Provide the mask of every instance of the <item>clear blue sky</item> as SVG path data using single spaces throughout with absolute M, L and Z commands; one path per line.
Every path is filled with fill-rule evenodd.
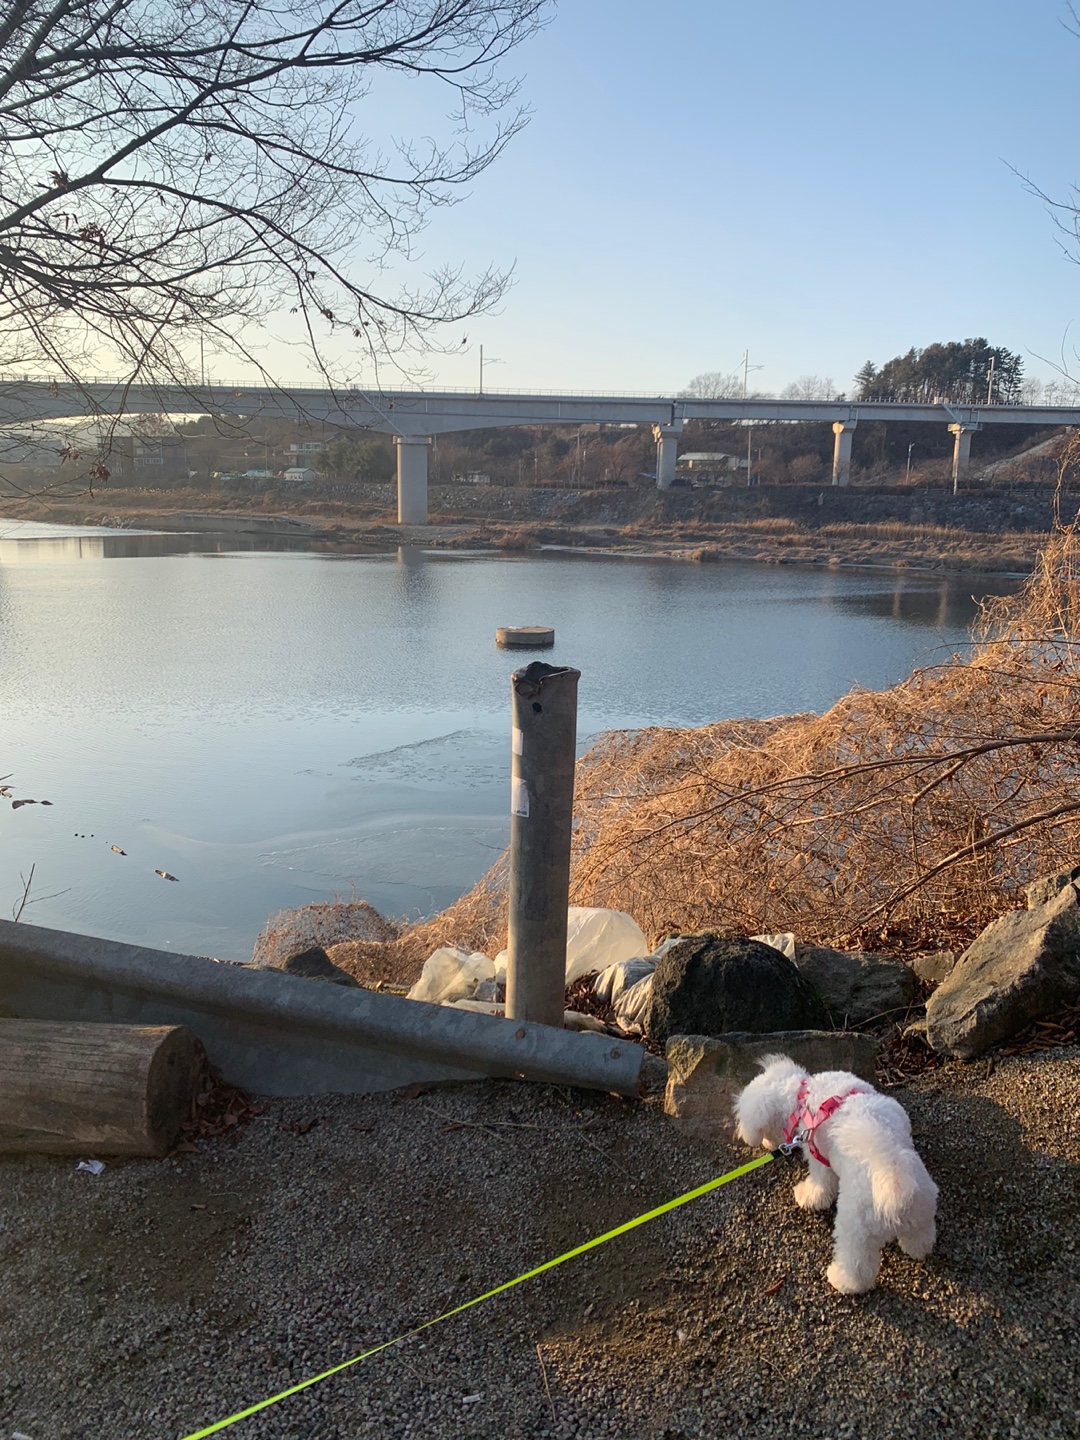
M 1058 356 L 1070 321 L 1080 347 L 1080 267 L 1064 259 L 1053 220 L 1008 166 L 1062 197 L 1080 177 L 1080 40 L 1068 35 L 1063 0 L 912 0 L 894 7 L 844 0 L 736 4 L 720 0 L 564 0 L 547 29 L 512 59 L 533 121 L 459 207 L 439 213 L 423 238 L 423 263 L 515 266 L 516 281 L 499 315 L 469 324 L 469 353 L 431 363 L 435 382 L 476 384 L 477 342 L 494 361 L 486 377 L 492 387 L 671 391 L 702 370 L 734 370 L 745 348 L 758 366 L 751 383 L 773 392 L 804 372 L 831 376 L 842 390 L 865 359 L 884 360 L 912 346 L 982 334 L 1025 355 L 1029 375 L 1053 378 L 1035 355 Z M 392 127 L 404 132 L 414 117 L 388 96 Z

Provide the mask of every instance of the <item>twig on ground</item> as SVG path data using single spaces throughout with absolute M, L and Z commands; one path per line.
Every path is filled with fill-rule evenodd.
M 542 1374 L 544 1387 L 553 1423 L 557 1423 L 556 1413 L 550 1388 L 545 1364 L 540 1344 L 538 1341 L 535 1346 Z

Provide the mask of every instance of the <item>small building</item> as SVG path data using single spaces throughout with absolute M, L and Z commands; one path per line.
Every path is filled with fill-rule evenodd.
M 740 483 L 739 473 L 747 470 L 746 456 L 740 457 L 722 452 L 688 452 L 678 457 L 676 471 L 676 482 L 698 488 L 709 485 L 728 487 Z
M 739 465 L 738 457 L 722 452 L 688 452 L 678 456 L 677 467 L 692 473 L 725 473 L 737 469 Z
M 324 442 L 315 440 L 290 442 L 287 448 L 290 456 L 295 458 L 304 457 L 311 457 L 318 454 L 326 448 Z
M 316 471 L 308 467 L 302 466 L 296 466 L 285 469 L 283 479 L 286 484 L 302 485 L 314 482 L 316 478 Z
M 452 477 L 453 483 L 460 483 L 480 485 L 491 485 L 491 475 L 480 472 L 471 472 L 466 473 L 456 474 Z

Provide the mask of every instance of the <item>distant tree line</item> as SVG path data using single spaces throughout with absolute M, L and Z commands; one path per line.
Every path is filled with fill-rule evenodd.
M 854 377 L 855 399 L 869 401 L 976 404 L 997 403 L 1050 403 L 1075 397 L 1076 384 L 1043 386 L 1037 381 L 1025 382 L 1023 357 L 1002 346 L 991 346 L 984 337 L 913 347 L 879 366 L 868 360 Z M 688 399 L 774 398 L 768 392 L 746 390 L 744 372 L 715 370 L 697 374 L 679 394 Z M 809 402 L 848 399 L 829 376 L 806 374 L 787 385 L 776 398 Z
M 855 375 L 857 398 L 863 400 L 934 403 L 942 401 L 961 404 L 1018 403 L 1023 387 L 1023 359 L 1004 347 L 991 346 L 984 337 L 959 341 L 932 344 L 921 349 L 914 346 L 905 354 L 894 357 L 879 368 L 870 360 Z

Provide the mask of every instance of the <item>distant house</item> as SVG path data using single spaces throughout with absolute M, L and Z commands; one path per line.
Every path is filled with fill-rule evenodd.
M 678 456 L 677 466 L 693 473 L 720 473 L 734 471 L 740 467 L 739 457 L 722 452 L 688 452 Z
M 455 474 L 452 478 L 454 483 L 462 483 L 482 485 L 491 485 L 491 475 L 480 472 L 468 472 L 470 473 Z
M 677 457 L 676 476 L 684 483 L 699 486 L 711 483 L 726 486 L 734 484 L 740 471 L 746 472 L 747 466 L 746 456 L 740 457 L 722 452 L 687 452 Z
M 309 441 L 290 442 L 288 446 L 288 453 L 294 457 L 314 456 L 326 448 L 322 441 L 309 440 Z
M 284 472 L 283 479 L 286 484 L 311 484 L 316 478 L 316 473 L 313 469 L 304 466 L 288 467 Z

